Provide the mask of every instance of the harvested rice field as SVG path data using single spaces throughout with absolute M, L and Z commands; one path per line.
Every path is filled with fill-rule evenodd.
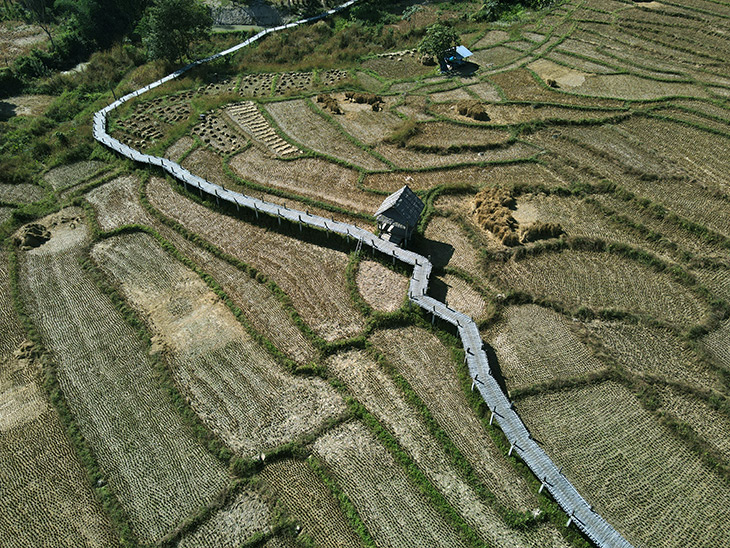
M 368 305 L 379 312 L 394 312 L 402 306 L 406 297 L 408 286 L 408 279 L 404 276 L 375 261 L 365 260 L 359 263 L 356 276 L 356 283 L 359 292 Z
M 472 164 L 516 162 L 533 158 L 539 153 L 539 149 L 521 141 L 498 148 L 493 148 L 478 152 L 474 151 L 441 153 L 441 151 L 435 152 L 428 152 L 390 145 L 383 144 L 376 147 L 376 151 L 396 166 L 402 169 L 426 169 L 441 168 L 449 166 L 460 166 Z
M 208 181 L 268 202 L 379 232 L 375 213 L 388 195 L 407 185 L 425 203 L 405 246 L 433 263 L 427 295 L 474 319 L 495 380 L 534 439 L 599 514 L 636 548 L 723 547 L 730 536 L 730 311 L 730 107 L 730 8 L 725 0 L 547 2 L 547 8 L 506 10 L 503 21 L 486 21 L 487 3 L 436 1 L 361 5 L 207 62 L 108 111 L 107 132 L 134 150 L 167 158 Z M 344 238 L 225 204 L 93 139 L 92 112 L 164 76 L 164 62 L 147 62 L 135 42 L 97 53 L 68 73 L 31 76 L 27 55 L 34 46 L 48 49 L 44 32 L 32 25 L 2 21 L 8 81 L 18 74 L 22 87 L 0 102 L 0 230 L 4 245 L 0 262 L 0 546 L 267 548 L 346 547 L 584 548 L 592 543 L 539 485 L 505 437 L 469 377 L 457 331 L 407 300 L 411 270 Z M 191 48 L 188 61 L 234 45 L 241 36 L 287 22 L 327 4 L 262 0 L 237 8 L 258 26 L 214 35 Z M 418 43 L 436 21 L 446 21 L 473 55 L 449 73 L 418 52 Z
M 573 322 L 553 311 L 536 305 L 510 306 L 502 311 L 502 320 L 484 333 L 484 338 L 493 348 L 499 362 L 499 366 L 508 389 L 519 389 L 550 382 L 583 376 L 601 371 L 606 368 L 580 339 Z
M 673 280 L 669 274 L 654 271 L 634 261 L 614 254 L 584 251 L 567 250 L 558 253 L 548 252 L 518 260 L 511 259 L 504 263 L 488 263 L 492 281 L 500 288 L 514 287 L 536 296 L 553 300 L 574 311 L 585 306 L 594 310 L 607 309 L 625 310 L 638 315 L 653 317 L 680 325 L 699 323 L 706 319 L 709 310 L 708 306 L 688 288 Z M 632 284 L 626 284 L 624 280 L 632 280 Z
M 334 495 L 307 462 L 287 460 L 267 465 L 261 473 L 262 487 L 277 499 L 289 516 L 293 518 L 301 528 L 302 533 L 313 539 L 322 548 L 360 548 L 361 541 L 352 529 Z
M 610 381 L 599 385 L 532 396 L 518 402 L 517 408 L 534 436 L 563 468 L 565 474 L 583 493 L 590 493 L 588 501 L 636 546 L 680 547 L 688 544 L 712 546 L 723 543 L 728 534 L 730 489 L 729 485 L 640 405 L 634 395 L 621 385 Z
M 597 321 L 587 324 L 587 329 L 594 334 L 607 353 L 630 371 L 641 375 L 657 377 L 669 381 L 710 390 L 723 391 L 722 379 L 716 370 L 699 359 L 697 355 L 684 344 L 680 338 L 669 330 L 641 325 Z
M 79 263 L 83 248 L 89 243 L 89 231 L 79 218 L 80 210 L 65 210 L 62 215 L 45 219 L 54 232 L 48 242 L 23 254 L 21 274 L 24 281 L 25 304 L 38 328 L 44 344 L 58 361 L 59 382 L 83 433 L 129 518 L 135 533 L 146 542 L 157 542 L 176 527 L 178 523 L 202 505 L 210 503 L 230 480 L 226 469 L 198 443 L 175 410 L 168 396 L 155 379 L 156 375 L 142 343 L 121 314 Z
M 422 329 L 410 327 L 375 332 L 370 340 L 411 386 L 433 415 L 439 424 L 466 458 L 481 480 L 496 496 L 504 506 L 522 511 L 533 510 L 537 504 L 536 496 L 529 491 L 517 473 L 510 467 L 491 440 L 478 419 L 471 410 L 462 390 L 455 364 L 447 347 L 434 335 Z
M 153 221 L 150 216 L 139 201 L 139 180 L 132 176 L 122 176 L 106 183 L 88 193 L 85 197 L 94 208 L 97 220 L 102 230 L 108 231 L 125 225 L 134 224 L 150 225 Z
M 292 301 L 295 309 L 314 330 L 327 340 L 331 340 L 356 334 L 364 326 L 362 317 L 355 309 L 348 292 L 345 276 L 347 257 L 344 253 L 302 241 L 296 238 L 298 231 L 289 236 L 217 213 L 178 194 L 162 181 L 153 179 L 148 186 L 147 194 L 151 204 L 163 214 L 179 223 L 192 232 L 200 235 L 226 253 L 254 267 L 276 282 Z M 311 277 L 316 272 L 317 276 Z
M 162 353 L 169 363 L 179 385 L 184 388 L 196 413 L 236 452 L 248 456 L 256 455 L 315 431 L 345 410 L 340 398 L 320 379 L 291 378 L 274 360 L 241 326 L 231 312 L 199 277 L 166 253 L 151 236 L 142 233 L 117 236 L 101 242 L 94 247 L 91 255 L 120 287 L 126 298 L 148 321 L 156 350 Z M 245 407 L 240 405 L 241 397 L 248 403 Z
M 244 491 L 227 505 L 217 511 L 191 533 L 185 535 L 177 545 L 180 548 L 237 548 L 257 533 L 264 533 L 270 529 L 271 511 L 261 496 L 254 491 Z
M 266 104 L 266 110 L 280 129 L 297 144 L 362 168 L 371 170 L 386 169 L 386 165 L 375 157 L 345 138 L 336 126 L 332 125 L 323 117 L 314 111 L 306 100 L 290 100 Z
M 453 507 L 459 512 L 482 540 L 492 543 L 500 542 L 508 546 L 563 546 L 563 540 L 556 534 L 551 535 L 544 529 L 536 534 L 519 534 L 505 525 L 494 508 L 484 502 L 462 477 L 454 464 L 450 462 L 447 451 L 429 431 L 424 419 L 407 402 L 396 385 L 380 367 L 366 354 L 361 351 L 352 351 L 337 355 L 328 362 L 328 367 L 336 377 L 345 383 L 357 398 L 394 436 L 420 469 Z
M 323 461 L 354 505 L 367 529 L 380 545 L 406 548 L 410 546 L 466 547 L 457 530 L 446 521 L 428 500 L 408 478 L 405 472 L 385 447 L 360 424 L 351 422 L 335 428 L 317 440 L 314 445 L 314 454 Z
M 13 204 L 27 204 L 39 201 L 44 197 L 46 193 L 42 187 L 36 185 L 22 184 L 0 184 L 0 201 Z
M 251 148 L 230 159 L 230 166 L 233 172 L 242 179 L 276 189 L 324 202 L 328 202 L 351 211 L 370 214 L 376 210 L 382 200 L 379 196 L 364 192 L 357 187 L 358 171 L 317 158 L 304 158 L 286 161 L 280 160 L 272 160 L 256 148 Z
M 97 161 L 85 161 L 59 167 L 49 170 L 44 176 L 44 180 L 56 190 L 60 190 L 66 188 L 77 185 L 89 179 L 93 176 L 102 171 L 107 167 L 103 162 Z

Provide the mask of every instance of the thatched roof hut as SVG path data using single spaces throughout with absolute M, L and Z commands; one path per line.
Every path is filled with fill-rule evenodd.
M 406 244 L 417 224 L 421 213 L 425 206 L 415 193 L 406 185 L 386 198 L 375 214 L 378 224 L 378 230 L 383 237 L 397 244 L 404 240 Z

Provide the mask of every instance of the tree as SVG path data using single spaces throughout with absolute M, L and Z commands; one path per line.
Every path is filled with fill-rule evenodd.
M 446 50 L 457 45 L 459 41 L 459 37 L 455 30 L 447 26 L 440 23 L 436 23 L 428 27 L 425 36 L 418 46 L 418 51 L 422 54 L 438 57 Z
M 147 48 L 149 59 L 162 59 L 172 62 L 180 61 L 186 57 L 193 42 L 209 38 L 212 26 L 212 19 L 207 7 L 197 0 L 155 0 L 140 24 L 139 29 L 143 41 Z
M 53 37 L 51 33 L 51 26 L 54 20 L 53 11 L 53 0 L 20 0 L 19 2 L 25 11 L 28 20 L 38 25 L 47 35 L 51 41 L 51 45 L 55 48 Z

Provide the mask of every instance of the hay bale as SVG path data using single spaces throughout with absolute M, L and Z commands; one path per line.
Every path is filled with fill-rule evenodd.
M 462 100 L 457 103 L 456 107 L 458 114 L 480 121 L 489 121 L 490 118 L 482 103 L 476 100 Z
M 519 224 L 511 215 L 511 210 L 515 205 L 515 201 L 509 190 L 489 187 L 482 190 L 474 197 L 474 219 L 477 225 L 490 232 L 506 245 L 519 245 L 519 237 L 516 232 Z
M 334 114 L 342 114 L 342 111 L 337 100 L 330 95 L 326 94 L 319 94 L 317 97 L 317 102 L 323 104 L 325 108 Z
M 559 223 L 553 223 L 535 222 L 521 230 L 520 238 L 521 242 L 526 243 L 545 239 L 556 238 L 566 233 Z

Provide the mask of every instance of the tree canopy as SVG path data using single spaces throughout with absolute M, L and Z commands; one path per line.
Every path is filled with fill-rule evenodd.
M 418 51 L 423 54 L 432 55 L 437 57 L 446 50 L 458 44 L 459 40 L 459 36 L 455 30 L 441 23 L 436 23 L 428 27 L 425 36 L 418 46 Z
M 208 8 L 197 0 L 156 0 L 148 10 L 140 24 L 139 29 L 143 42 L 147 48 L 148 57 L 152 59 L 162 59 L 172 62 L 180 61 L 186 57 L 193 42 L 209 38 L 212 25 L 212 21 Z

